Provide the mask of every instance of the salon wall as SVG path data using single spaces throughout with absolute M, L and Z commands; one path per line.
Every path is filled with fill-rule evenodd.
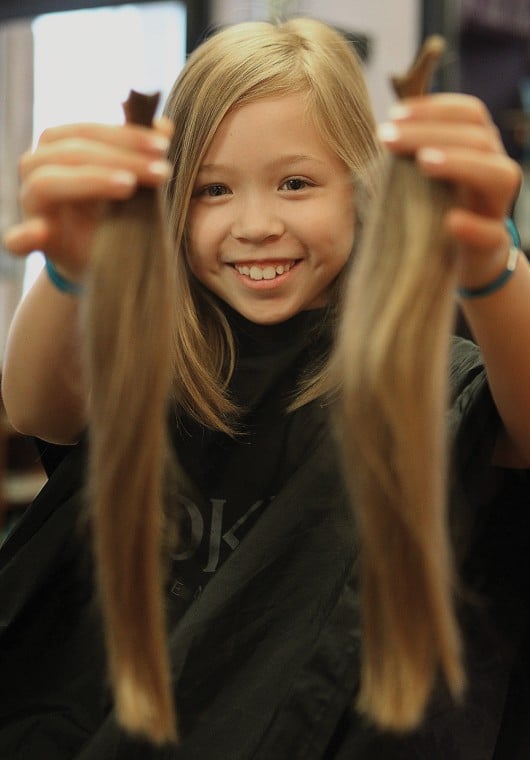
M 276 3 L 257 0 L 212 0 L 213 20 L 215 24 L 225 24 L 246 20 L 267 18 L 270 7 L 281 6 L 289 12 L 313 16 L 352 32 L 368 36 L 370 40 L 370 50 L 366 65 L 366 76 L 377 118 L 382 121 L 393 98 L 388 82 L 389 73 L 398 73 L 407 68 L 417 49 L 421 26 L 421 0 L 366 0 L 328 0 L 324 3 L 320 0 L 286 0 Z

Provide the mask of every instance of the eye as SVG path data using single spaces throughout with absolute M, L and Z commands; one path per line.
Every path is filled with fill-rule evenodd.
M 209 185 L 203 189 L 203 194 L 212 197 L 216 197 L 224 195 L 229 192 L 228 188 L 224 185 L 220 184 L 213 184 Z
M 310 186 L 310 183 L 306 180 L 299 177 L 293 177 L 285 180 L 281 186 L 281 188 L 291 191 L 297 191 L 305 189 Z
M 217 197 L 225 195 L 229 193 L 229 189 L 226 185 L 220 184 L 212 184 L 202 187 L 195 191 L 194 195 L 199 196 L 213 197 Z

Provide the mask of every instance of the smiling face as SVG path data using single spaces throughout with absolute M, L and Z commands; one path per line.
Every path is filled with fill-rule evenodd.
M 324 143 L 308 116 L 302 94 L 257 100 L 236 108 L 225 116 L 204 157 L 195 183 L 188 220 L 189 263 L 193 272 L 201 283 L 248 319 L 257 323 L 270 324 L 281 322 L 303 310 L 325 305 L 331 285 L 347 261 L 352 248 L 355 219 L 353 186 L 349 169 Z

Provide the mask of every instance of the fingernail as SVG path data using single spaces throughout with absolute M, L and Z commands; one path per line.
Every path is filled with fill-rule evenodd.
M 377 133 L 380 140 L 385 143 L 392 143 L 397 141 L 400 136 L 400 132 L 396 125 L 390 122 L 386 122 L 379 125 L 377 129 Z
M 417 153 L 417 159 L 424 164 L 428 164 L 439 165 L 444 163 L 446 159 L 445 153 L 441 150 L 436 148 L 421 148 Z
M 172 171 L 172 167 L 170 163 L 166 161 L 156 161 L 149 164 L 148 169 L 150 174 L 156 177 L 166 179 L 171 176 Z
M 397 120 L 404 119 L 408 118 L 411 114 L 411 108 L 401 103 L 396 103 L 391 106 L 389 110 L 389 117 L 393 120 Z
M 118 170 L 111 175 L 111 180 L 114 185 L 122 187 L 132 187 L 137 184 L 137 179 L 135 174 L 131 172 L 124 170 Z
M 149 137 L 149 144 L 153 149 L 162 153 L 167 153 L 170 146 L 170 140 L 166 136 L 162 135 L 154 135 Z

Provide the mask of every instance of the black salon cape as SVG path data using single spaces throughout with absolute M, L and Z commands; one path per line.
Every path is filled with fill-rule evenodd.
M 101 630 L 92 586 L 87 530 L 81 521 L 85 456 L 82 445 L 71 450 L 0 551 L 0 760 L 332 760 L 488 760 L 519 760 L 530 756 L 530 742 L 523 735 L 529 721 L 520 705 L 525 686 L 521 668 L 526 656 L 529 544 L 527 490 L 524 474 L 496 473 L 504 482 L 501 491 L 489 481 L 488 465 L 498 423 L 477 353 L 471 345 L 455 340 L 451 379 L 454 398 L 450 419 L 455 445 L 452 529 L 462 580 L 460 603 L 470 681 L 468 695 L 460 710 L 454 707 L 441 686 L 435 694 L 423 730 L 401 738 L 383 735 L 370 728 L 351 708 L 359 683 L 359 613 L 356 586 L 356 551 L 351 514 L 337 468 L 336 447 L 326 424 L 327 410 L 314 403 L 295 414 L 312 416 L 311 441 L 301 463 L 233 554 L 229 556 L 170 633 L 175 692 L 182 736 L 180 747 L 157 748 L 125 735 L 114 722 L 105 676 Z M 323 421 L 314 427 L 315 414 Z M 480 501 L 471 495 L 481 490 Z

